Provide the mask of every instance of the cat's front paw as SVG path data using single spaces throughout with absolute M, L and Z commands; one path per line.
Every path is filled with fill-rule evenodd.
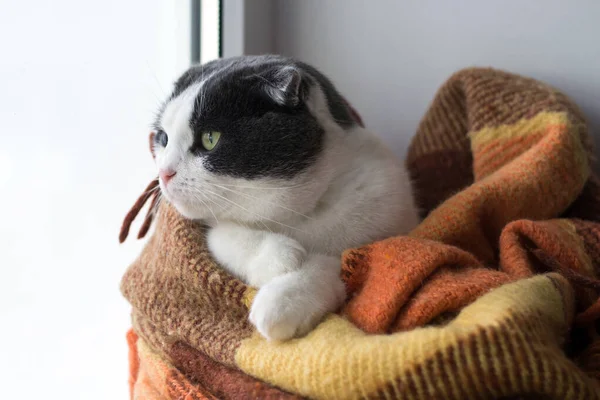
M 340 263 L 337 258 L 312 254 L 301 269 L 273 279 L 259 290 L 253 302 L 249 318 L 251 322 L 264 337 L 269 340 L 282 341 L 297 337 L 303 336 L 312 330 L 323 318 L 326 314 L 336 311 L 341 305 L 345 298 L 345 288 L 339 276 Z
M 265 237 L 257 251 L 256 255 L 249 260 L 247 275 L 248 276 L 247 283 L 252 286 L 260 288 L 276 277 L 280 276 L 299 269 L 306 255 L 306 251 L 299 242 L 291 238 L 277 234 L 272 234 Z

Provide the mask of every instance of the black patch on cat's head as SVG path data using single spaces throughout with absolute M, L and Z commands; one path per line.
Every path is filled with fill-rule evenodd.
M 355 124 L 346 104 L 328 79 L 314 68 L 287 58 L 276 56 L 244 56 L 233 58 L 216 60 L 203 65 L 190 68 L 176 83 L 171 99 L 176 97 L 192 84 L 205 81 L 197 98 L 190 123 L 194 136 L 194 141 L 189 151 L 202 158 L 206 168 L 213 173 L 249 179 L 262 177 L 289 178 L 295 176 L 312 164 L 322 150 L 325 132 L 308 109 L 305 102 L 313 85 L 318 84 L 325 94 L 330 111 L 337 123 L 346 128 Z M 214 149 L 207 151 L 202 145 L 202 133 L 215 131 L 221 132 L 220 140 Z

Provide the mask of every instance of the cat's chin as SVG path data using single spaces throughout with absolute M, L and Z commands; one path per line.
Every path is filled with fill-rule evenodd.
M 211 216 L 209 212 L 203 212 L 197 209 L 197 205 L 193 205 L 193 204 L 189 206 L 179 201 L 175 201 L 172 199 L 167 198 L 166 200 L 171 204 L 180 215 L 187 219 L 192 220 L 203 220 L 207 219 Z

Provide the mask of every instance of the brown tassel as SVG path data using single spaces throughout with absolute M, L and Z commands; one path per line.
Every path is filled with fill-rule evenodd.
M 142 194 L 137 200 L 125 217 L 119 235 L 119 242 L 122 243 L 126 240 L 132 223 L 150 197 L 154 196 L 152 203 L 156 204 L 155 200 L 159 193 L 156 189 L 159 184 L 158 178 L 154 178 L 150 183 Z M 147 222 L 145 221 L 149 219 L 147 215 L 142 228 L 143 230 L 146 224 L 146 233 L 150 226 L 152 218 Z M 152 213 L 152 209 L 148 213 Z
M 153 218 L 156 212 L 157 207 L 161 197 L 157 193 L 153 198 L 151 202 L 147 213 L 143 223 L 138 234 L 138 239 L 142 239 L 147 233 L 152 224 Z

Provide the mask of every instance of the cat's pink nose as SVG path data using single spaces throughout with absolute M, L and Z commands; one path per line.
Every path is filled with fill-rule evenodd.
M 169 169 L 164 169 L 166 170 L 161 170 L 159 171 L 159 175 L 165 185 L 176 175 L 176 171 Z

